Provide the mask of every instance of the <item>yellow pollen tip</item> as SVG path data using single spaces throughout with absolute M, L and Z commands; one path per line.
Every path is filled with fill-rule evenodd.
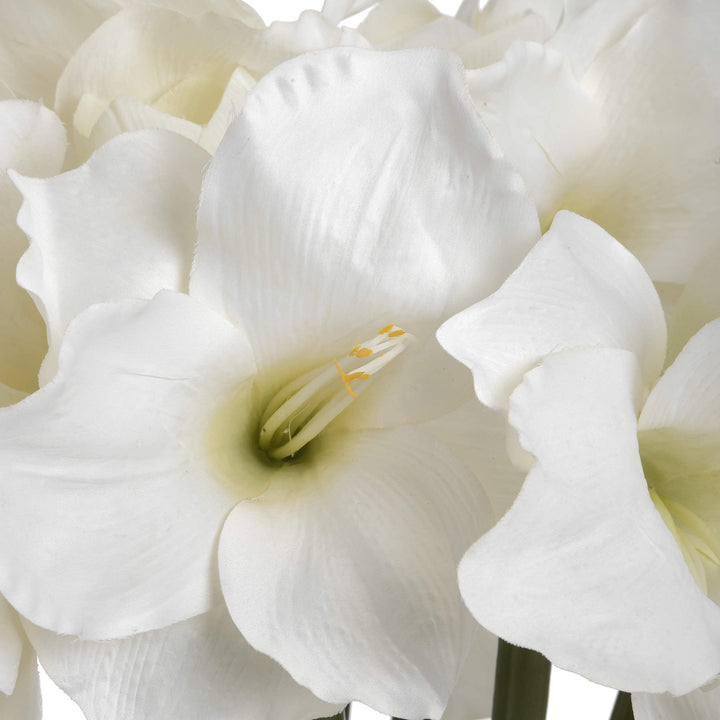
M 397 337 L 401 336 L 405 334 L 405 330 L 398 330 L 391 332 L 387 335 L 390 337 Z
M 393 324 L 389 324 L 381 329 L 378 334 L 381 335 L 390 331 L 394 326 Z
M 349 383 L 357 379 L 368 379 L 371 375 L 360 371 L 348 374 L 343 371 L 336 360 L 334 360 L 335 366 L 347 390 L 353 398 L 358 398 L 351 388 Z
M 348 356 L 352 356 L 356 354 L 359 349 L 360 349 L 361 345 L 362 344 L 358 343 L 353 348 L 348 354 Z
M 355 352 L 356 357 L 360 358 L 364 358 L 370 356 L 368 355 L 374 354 L 372 350 L 368 348 L 361 348 L 361 349 Z

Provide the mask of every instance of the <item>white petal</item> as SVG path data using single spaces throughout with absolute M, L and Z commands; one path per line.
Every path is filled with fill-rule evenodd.
M 503 519 L 468 551 L 459 568 L 461 591 L 473 614 L 486 627 L 509 641 L 541 651 L 555 664 L 606 685 L 630 691 L 686 693 L 709 680 L 720 671 L 720 609 L 698 589 L 678 547 L 650 499 L 639 456 L 636 427 L 636 409 L 642 399 L 643 385 L 634 355 L 620 350 L 577 350 L 554 354 L 529 374 L 512 396 L 510 421 L 518 428 L 522 445 L 538 459 L 515 503 Z
M 31 239 L 31 251 L 24 256 L 18 268 L 18 280 L 35 298 L 47 323 L 50 348 L 41 375 L 45 382 L 55 374 L 59 345 L 68 323 L 85 308 L 94 303 L 133 297 L 148 298 L 164 288 L 182 291 L 187 289 L 195 235 L 195 209 L 199 198 L 201 175 L 208 155 L 194 144 L 172 133 L 157 131 L 145 131 L 120 137 L 105 146 L 82 167 L 46 180 L 13 176 L 25 199 L 17 221 Z
M 685 285 L 674 306 L 668 324 L 668 363 L 674 359 L 692 336 L 707 323 L 720 316 L 720 285 L 717 281 L 720 271 L 720 243 L 702 257 Z
M 495 289 L 536 238 L 537 218 L 517 175 L 504 163 L 471 105 L 458 62 L 444 52 L 429 49 L 391 53 L 336 49 L 289 61 L 261 80 L 247 99 L 241 116 L 232 124 L 208 171 L 199 213 L 199 241 L 190 292 L 247 326 L 260 366 L 291 360 L 324 361 L 392 322 L 419 336 L 434 328 L 440 318 Z
M 677 697 L 666 694 L 633 693 L 632 703 L 635 720 L 716 720 L 720 703 L 720 687 L 697 689 L 691 693 Z
M 490 0 L 484 7 L 473 14 L 474 18 L 471 22 L 477 33 L 477 39 L 457 49 L 467 68 L 479 68 L 500 61 L 510 46 L 517 41 L 545 42 L 553 33 L 563 15 L 564 3 L 560 0 L 501 0 L 497 2 Z M 461 8 L 456 17 L 460 17 Z M 477 0 L 474 4 L 477 9 Z
M 497 638 L 478 625 L 475 629 L 475 638 L 470 651 L 463 664 L 446 709 L 440 720 L 468 720 L 468 718 L 485 718 L 490 716 L 492 709 L 495 668 L 497 649 Z
M 88 124 L 88 138 L 86 143 L 78 142 L 81 138 L 75 140 L 75 161 L 87 159 L 80 153 L 84 152 L 87 157 L 120 133 L 150 128 L 169 130 L 198 143 L 202 131 L 202 126 L 184 119 L 158 110 L 129 95 L 120 95 L 109 104 L 96 119 L 96 111 L 92 112 L 92 119 Z M 75 114 L 75 123 L 78 123 L 79 111 L 88 95 L 83 97 Z M 98 101 L 98 106 L 101 110 L 105 103 Z
M 639 429 L 644 430 L 655 428 L 668 427 L 691 432 L 720 432 L 720 366 L 717 361 L 720 356 L 720 318 L 704 327 L 690 340 L 650 393 L 639 420 Z
M 441 716 L 472 638 L 470 620 L 460 600 L 455 577 L 456 563 L 473 537 L 488 526 L 487 502 L 477 480 L 454 454 L 430 434 L 409 427 L 320 437 L 306 462 L 284 467 L 263 496 L 238 505 L 229 516 L 222 531 L 219 553 L 221 584 L 233 619 L 252 646 L 278 660 L 297 680 L 325 700 L 343 703 L 355 698 L 381 712 L 413 720 Z
M 571 213 L 558 213 L 550 229 L 498 292 L 446 322 L 438 332 L 438 338 L 445 349 L 473 370 L 477 396 L 489 407 L 503 408 L 522 375 L 547 354 L 574 347 L 613 347 L 631 350 L 637 355 L 646 383 L 651 386 L 663 365 L 666 334 L 663 312 L 657 293 L 639 262 L 599 226 Z
M 18 100 L 0 101 L 0 383 L 29 393 L 37 387 L 38 368 L 47 350 L 45 326 L 30 297 L 16 282 L 15 275 L 17 262 L 27 247 L 27 239 L 16 224 L 16 215 L 22 199 L 5 171 L 10 168 L 33 175 L 46 176 L 59 172 L 65 152 L 65 134 L 62 124 L 53 112 L 36 103 Z
M 36 655 L 26 638 L 23 638 L 22 656 L 17 674 L 17 680 L 12 694 L 8 696 L 0 692 L 0 717 L 9 720 L 40 720 L 42 708 L 39 679 Z
M 589 2 L 565 2 L 562 21 L 547 45 L 562 53 L 572 66 L 576 76 L 581 77 L 592 63 L 601 53 L 624 37 L 647 9 L 653 5 L 659 5 L 653 0 L 629 0 L 619 3 L 614 0 L 593 0 Z
M 720 212 L 716 201 L 720 191 L 720 177 L 717 161 L 720 156 L 720 136 L 717 131 L 720 114 L 720 65 L 715 62 L 716 39 L 720 31 L 720 5 L 713 0 L 694 0 L 681 6 L 672 0 L 659 1 L 600 54 L 581 81 L 602 110 L 608 133 L 601 152 L 580 179 L 569 188 L 560 205 L 595 220 L 637 256 L 655 281 L 684 282 L 708 248 L 716 243 Z M 624 7 L 624 2 L 609 5 Z
M 431 432 L 452 448 L 480 480 L 493 508 L 495 520 L 501 518 L 512 504 L 517 496 L 526 474 L 514 465 L 507 451 L 508 428 L 504 415 L 488 408 L 473 399 L 455 410 L 422 425 L 423 428 Z
M 216 602 L 215 545 L 223 519 L 238 499 L 259 493 L 266 483 L 261 473 L 240 475 L 234 483 L 214 469 L 214 452 L 221 450 L 222 439 L 208 434 L 219 404 L 254 372 L 253 357 L 242 332 L 183 295 L 163 291 L 152 301 L 136 301 L 94 306 L 76 320 L 66 334 L 57 379 L 19 404 L 0 411 L 0 438 L 3 474 L 0 490 L 0 546 L 14 550 L 0 558 L 0 589 L 12 604 L 32 622 L 57 631 L 92 638 L 117 637 L 160 627 L 205 611 Z M 252 423 L 249 413 L 236 417 L 235 438 L 243 438 L 243 423 Z
M 549 227 L 561 196 L 571 181 L 595 154 L 604 138 L 597 108 L 591 98 L 583 91 L 559 53 L 534 43 L 518 42 L 511 46 L 500 64 L 469 73 L 470 90 L 481 117 L 510 160 L 520 172 L 537 206 L 542 226 Z
M 4 598 L 0 595 L 0 692 L 8 695 L 12 694 L 16 683 L 23 647 L 24 639 L 17 614 Z
M 230 76 L 237 66 L 243 66 L 253 74 L 261 75 L 277 64 L 301 51 L 339 44 L 353 34 L 335 27 L 317 13 L 306 13 L 295 23 L 275 23 L 267 29 L 210 13 L 192 17 L 155 7 L 133 7 L 118 13 L 103 24 L 81 46 L 66 67 L 58 82 L 55 109 L 64 120 L 70 121 L 84 94 L 98 99 L 100 109 L 120 94 L 130 95 L 161 110 L 200 124 L 206 123 L 218 105 Z M 80 128 L 87 132 L 86 122 Z
M 333 715 L 340 709 L 322 702 L 306 689 L 296 684 L 276 662 L 252 649 L 233 625 L 224 606 L 205 614 L 165 628 L 118 640 L 99 642 L 83 641 L 71 636 L 60 636 L 27 623 L 27 631 L 49 676 L 78 704 L 89 720 L 156 720 L 161 717 L 178 720 L 225 720 L 237 717 L 246 720 L 306 720 Z
M 359 27 L 360 32 L 376 47 L 383 46 L 436 20 L 442 15 L 428 0 L 384 0 L 376 5 Z
M 720 369 L 718 365 L 720 354 L 720 318 L 708 324 L 692 338 L 650 393 L 638 422 L 640 445 L 646 472 L 654 487 L 663 496 L 680 503 L 714 530 L 717 539 L 713 544 L 720 550 L 720 502 L 717 497 L 720 480 Z
M 377 0 L 324 0 L 322 14 L 331 22 L 338 24 L 347 18 L 352 16 L 371 6 Z

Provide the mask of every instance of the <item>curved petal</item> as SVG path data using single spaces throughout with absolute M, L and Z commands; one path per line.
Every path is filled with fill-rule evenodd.
M 0 588 L 11 603 L 32 622 L 57 631 L 92 639 L 117 637 L 163 626 L 205 611 L 216 602 L 215 546 L 224 517 L 239 499 L 257 494 L 264 486 L 264 477 L 250 474 L 234 483 L 213 471 L 208 428 L 225 396 L 254 373 L 252 354 L 242 332 L 185 296 L 164 291 L 151 301 L 133 301 L 92 307 L 77 320 L 66 333 L 57 379 L 22 402 L 0 412 L 0 454 L 2 461 L 0 544 Z M 237 417 L 237 438 L 250 418 Z
M 210 11 L 238 19 L 254 27 L 262 27 L 263 23 L 255 11 L 241 0 L 66 0 L 60 5 L 53 0 L 34 0 L 30 3 L 18 3 L 13 0 L 3 0 L 0 9 L 3 21 L 0 27 L 0 75 L 21 97 L 52 102 L 57 81 L 68 61 L 79 46 L 102 22 L 124 7 L 130 5 L 153 5 L 176 10 L 186 15 L 194 15 Z
M 322 702 L 306 689 L 296 684 L 276 662 L 252 649 L 234 626 L 224 606 L 169 627 L 118 640 L 101 642 L 83 641 L 71 636 L 60 636 L 27 623 L 27 632 L 48 675 L 80 706 L 88 720 L 155 720 L 159 718 L 223 720 L 239 717 L 249 720 L 270 720 L 280 717 L 290 720 L 307 720 L 334 715 L 340 708 Z
M 0 594 L 0 693 L 7 695 L 12 695 L 16 683 L 23 647 L 24 640 L 17 614 Z
M 657 383 L 648 397 L 639 420 L 639 430 L 647 430 L 652 428 L 671 427 L 682 431 L 711 432 L 720 432 L 720 368 L 717 361 L 720 356 L 720 318 L 709 323 L 695 334 Z
M 620 4 L 613 0 L 565 1 L 561 21 L 556 31 L 548 41 L 548 46 L 560 52 L 571 65 L 576 76 L 581 78 L 594 60 L 624 37 L 648 8 L 659 3 L 654 0 L 628 0 Z
M 438 331 L 438 339 L 446 350 L 472 369 L 478 398 L 489 407 L 502 408 L 524 373 L 548 354 L 572 347 L 614 347 L 633 351 L 638 358 L 647 385 L 651 386 L 661 370 L 665 352 L 666 332 L 663 311 L 655 289 L 639 262 L 599 226 L 570 212 L 560 212 L 550 229 L 497 293 L 448 320 Z
M 375 0 L 324 0 L 322 14 L 331 22 L 337 24 L 369 7 L 377 1 Z
M 208 155 L 194 144 L 170 132 L 146 131 L 122 136 L 105 146 L 82 167 L 44 181 L 12 175 L 25 200 L 18 216 L 18 223 L 31 239 L 31 250 L 22 259 L 18 268 L 18 282 L 34 296 L 46 321 L 50 348 L 42 370 L 42 380 L 48 381 L 55 373 L 60 342 L 69 322 L 90 304 L 127 298 L 149 298 L 163 288 L 182 291 L 187 289 L 195 237 L 195 209 L 199 198 L 201 177 Z
M 441 13 L 427 0 L 384 0 L 376 5 L 360 25 L 358 29 L 371 43 L 375 47 L 381 47 L 387 44 L 391 45 L 400 38 L 429 24 L 441 17 Z
M 719 243 L 704 255 L 685 284 L 674 306 L 668 324 L 668 354 L 666 362 L 672 362 L 692 336 L 706 324 L 720 316 L 720 284 L 716 281 L 720 270 L 720 243 Z
M 469 72 L 470 91 L 480 115 L 508 158 L 520 172 L 537 207 L 542 226 L 547 229 L 555 214 L 559 199 L 569 183 L 598 151 L 604 138 L 598 108 L 571 73 L 561 54 L 535 43 L 515 42 L 499 64 Z
M 485 718 L 491 715 L 493 699 L 495 668 L 497 649 L 497 638 L 477 624 L 475 631 L 475 636 L 470 651 L 462 665 L 459 675 L 447 706 L 440 720 L 468 720 L 468 718 Z
M 642 399 L 643 385 L 634 356 L 624 350 L 573 350 L 552 355 L 528 375 L 512 396 L 510 421 L 518 428 L 523 446 L 538 458 L 512 508 L 498 524 L 469 550 L 459 567 L 461 593 L 472 612 L 485 627 L 512 642 L 539 650 L 557 665 L 606 685 L 631 691 L 686 693 L 709 680 L 720 671 L 720 609 L 700 591 L 683 559 L 683 555 L 650 499 L 639 457 L 636 429 L 636 409 Z
M 600 54 L 581 81 L 602 111 L 607 128 L 603 149 L 581 177 L 574 181 L 558 205 L 593 219 L 627 247 L 638 257 L 654 281 L 684 282 L 705 252 L 716 242 L 720 213 L 716 200 L 720 193 L 720 177 L 717 161 L 720 156 L 720 135 L 716 132 L 720 119 L 720 66 L 715 61 L 716 39 L 720 31 L 720 6 L 713 0 L 693 0 L 680 5 L 672 0 L 664 0 L 653 5 L 617 42 Z M 609 3 L 622 8 L 626 3 Z
M 486 2 L 481 10 L 477 10 L 478 2 L 464 3 L 455 16 L 470 21 L 477 32 L 476 39 L 457 49 L 467 68 L 479 68 L 501 61 L 509 47 L 516 41 L 525 41 L 544 43 L 554 32 L 563 14 L 565 3 L 560 0 L 503 0 Z
M 517 175 L 504 162 L 471 105 L 457 58 L 433 49 L 388 53 L 336 48 L 290 61 L 262 79 L 247 99 L 241 116 L 232 124 L 207 173 L 199 215 L 199 241 L 190 292 L 247 327 L 261 367 L 303 359 L 311 366 L 350 346 L 391 322 L 420 337 L 434 327 L 440 318 L 495 289 L 536 238 L 538 219 Z
M 452 411 L 420 426 L 439 438 L 456 452 L 480 480 L 493 508 L 495 520 L 502 517 L 515 500 L 525 478 L 526 472 L 519 470 L 511 461 L 507 446 L 508 425 L 502 414 L 490 409 L 474 399 Z M 474 717 L 485 717 L 481 714 Z
M 720 484 L 720 369 L 717 364 L 720 353 L 720 318 L 708 324 L 693 337 L 660 379 L 649 395 L 638 422 L 640 446 L 646 473 L 657 491 L 662 495 L 678 502 L 715 530 L 717 540 L 711 543 L 720 551 L 720 503 L 717 498 Z
M 26 638 L 23 638 L 22 649 L 22 655 L 17 673 L 17 680 L 11 695 L 6 695 L 0 692 L 0 717 L 16 720 L 40 720 L 42 713 L 42 707 L 39 678 L 36 655 Z
M 633 693 L 632 704 L 635 720 L 716 720 L 720 704 L 720 687 L 702 688 L 677 698 L 667 694 Z
M 476 478 L 451 451 L 429 433 L 406 427 L 390 430 L 343 433 L 317 438 L 310 462 L 284 467 L 261 498 L 239 504 L 227 518 L 220 540 L 219 557 L 221 584 L 232 618 L 251 645 L 279 661 L 296 680 L 327 701 L 343 703 L 355 698 L 379 711 L 412 720 L 441 716 L 472 638 L 471 621 L 460 599 L 455 578 L 455 565 L 470 541 L 489 524 L 487 502 Z
M 22 199 L 5 171 L 11 168 L 31 175 L 46 176 L 59 172 L 65 152 L 65 134 L 62 124 L 53 112 L 36 103 L 18 100 L 0 101 L 0 384 L 7 385 L 21 391 L 30 392 L 37 387 L 38 368 L 47 350 L 45 326 L 30 297 L 17 283 L 15 277 L 17 263 L 27 246 L 27 239 L 16 224 L 16 216 Z
M 253 74 L 261 75 L 279 63 L 303 51 L 346 43 L 358 34 L 336 28 L 318 13 L 306 12 L 295 23 L 276 23 L 266 28 L 211 13 L 190 17 L 157 7 L 132 7 L 116 14 L 96 30 L 81 46 L 67 65 L 58 82 L 55 103 L 58 114 L 66 121 L 73 120 L 80 133 L 87 135 L 94 121 L 114 98 L 122 94 L 130 95 L 161 110 L 201 124 L 210 119 L 235 68 L 241 65 Z M 93 112 L 89 114 L 78 105 L 84 95 L 95 99 Z

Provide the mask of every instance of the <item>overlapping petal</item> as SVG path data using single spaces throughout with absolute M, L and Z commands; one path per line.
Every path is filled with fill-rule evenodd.
M 718 212 L 720 139 L 716 130 L 720 121 L 720 76 L 715 58 L 716 39 L 720 30 L 720 6 L 712 0 L 696 0 L 680 5 L 672 0 L 663 0 L 637 17 L 635 12 L 613 31 L 613 36 L 582 77 L 582 86 L 601 107 L 606 130 L 602 151 L 559 201 L 558 208 L 566 207 L 596 221 L 637 256 L 655 281 L 684 282 L 705 252 L 717 241 Z M 624 12 L 638 3 L 592 3 L 588 11 L 595 15 L 591 33 L 599 37 L 608 17 Z M 569 23 L 567 32 L 580 44 L 592 45 Z
M 583 90 L 560 53 L 535 43 L 516 42 L 508 50 L 500 63 L 469 73 L 470 90 L 483 121 L 501 146 L 505 154 L 521 174 L 537 206 L 542 225 L 548 228 L 556 212 L 559 198 L 586 165 L 602 148 L 603 135 L 599 109 L 587 93 Z
M 677 698 L 667 694 L 634 693 L 632 697 L 632 703 L 635 720 L 715 720 L 720 702 L 720 688 L 702 688 Z
M 22 653 L 24 640 L 17 615 L 4 598 L 0 595 L 0 693 L 8 695 L 12 694 L 16 681 Z
M 720 672 L 720 610 L 696 585 L 680 550 L 650 499 L 638 451 L 636 414 L 645 390 L 634 354 L 614 349 L 566 351 L 551 356 L 529 373 L 511 398 L 510 420 L 518 429 L 523 446 L 537 458 L 513 507 L 500 522 L 468 551 L 459 569 L 461 591 L 475 617 L 489 629 L 514 642 L 540 650 L 555 664 L 610 686 L 632 691 L 688 693 Z
M 290 720 L 307 720 L 334 715 L 340 708 L 324 703 L 306 689 L 296 684 L 276 662 L 252 649 L 234 626 L 223 606 L 172 626 L 122 639 L 102 642 L 83 641 L 73 636 L 60 636 L 27 623 L 26 628 L 44 668 L 52 679 L 77 702 L 89 720 L 156 720 L 163 717 L 179 720 L 225 720 L 232 717 L 241 717 L 247 720 L 271 720 L 280 717 Z
M 18 390 L 29 392 L 37 387 L 38 368 L 47 348 L 45 328 L 41 318 L 27 293 L 16 284 L 15 275 L 17 262 L 27 247 L 27 239 L 16 225 L 16 215 L 22 199 L 5 171 L 13 168 L 21 172 L 44 177 L 59 172 L 65 152 L 65 133 L 61 123 L 53 112 L 36 103 L 18 100 L 7 100 L 0 103 L 0 385 L 8 385 Z M 0 404 L 9 404 L 4 397 Z
M 537 238 L 537 218 L 518 176 L 505 163 L 471 107 L 458 62 L 442 51 L 424 50 L 390 53 L 335 49 L 290 61 L 259 82 L 218 150 L 209 169 L 200 208 L 198 249 L 190 293 L 246 325 L 261 366 L 277 365 L 301 357 L 308 363 L 327 360 L 391 322 L 421 336 L 444 316 L 495 289 Z
M 216 581 L 216 542 L 224 517 L 238 500 L 262 492 L 265 480 L 260 474 L 242 473 L 231 483 L 210 464 L 223 461 L 224 446 L 208 434 L 219 403 L 255 373 L 252 353 L 242 332 L 186 296 L 165 291 L 152 300 L 93 306 L 66 333 L 56 380 L 13 407 L 0 412 L 2 473 L 0 504 L 4 509 L 0 532 L 0 590 L 26 618 L 46 628 L 87 638 L 118 637 L 171 624 L 207 610 L 220 599 Z M 249 417 L 237 417 L 234 438 L 241 443 Z
M 547 354 L 574 347 L 615 347 L 633 351 L 638 358 L 646 384 L 651 385 L 659 374 L 664 360 L 666 332 L 662 307 L 651 282 L 639 262 L 600 227 L 572 213 L 558 213 L 551 228 L 499 291 L 447 321 L 438 332 L 438 338 L 445 349 L 473 370 L 477 395 L 483 403 L 495 408 L 504 408 L 508 397 L 526 372 Z
M 19 283 L 33 294 L 48 327 L 49 351 L 42 370 L 42 380 L 47 381 L 55 374 L 60 343 L 68 323 L 90 304 L 129 298 L 149 298 L 162 289 L 187 290 L 195 238 L 195 216 L 203 168 L 208 158 L 207 153 L 194 144 L 172 133 L 159 131 L 146 131 L 122 136 L 105 146 L 83 166 L 67 173 L 44 180 L 13 176 L 25 199 L 17 220 L 31 240 L 31 249 L 21 260 L 18 270 Z
M 26 638 L 23 638 L 22 653 L 17 671 L 17 678 L 11 695 L 6 695 L 0 692 L 0 717 L 16 720 L 40 720 L 42 707 L 37 661 L 35 653 Z
M 222 589 L 233 619 L 251 645 L 277 659 L 298 681 L 327 701 L 344 702 L 356 697 L 380 711 L 416 720 L 441 716 L 473 636 L 472 621 L 459 598 L 454 567 L 470 541 L 488 527 L 487 503 L 477 479 L 448 448 L 427 432 L 407 427 L 388 430 L 329 434 L 316 439 L 309 461 L 277 469 L 267 493 L 254 500 L 240 503 L 229 516 L 222 531 L 219 554 Z

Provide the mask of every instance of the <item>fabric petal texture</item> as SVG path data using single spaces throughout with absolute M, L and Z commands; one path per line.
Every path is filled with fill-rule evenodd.
M 90 639 L 112 638 L 161 627 L 206 611 L 219 601 L 216 564 L 216 542 L 225 516 L 239 499 L 261 493 L 265 479 L 249 473 L 232 484 L 211 469 L 212 454 L 207 431 L 220 403 L 255 373 L 252 353 L 242 332 L 186 296 L 165 291 L 153 299 L 94 306 L 77 319 L 66 334 L 56 379 L 23 401 L 0 412 L 2 470 L 0 540 L 0 590 L 21 614 L 40 626 Z M 242 417 L 237 419 L 237 432 L 242 435 Z
M 43 177 L 59 172 L 64 158 L 66 141 L 64 129 L 58 117 L 51 111 L 37 103 L 19 100 L 0 101 L 0 339 L 0 384 L 8 385 L 19 391 L 29 392 L 37 388 L 39 366 L 47 350 L 47 344 L 45 327 L 29 295 L 16 283 L 16 264 L 27 247 L 27 239 L 15 222 L 21 199 L 20 195 L 7 174 L 8 169 Z
M 149 298 L 162 289 L 187 290 L 195 238 L 195 212 L 200 192 L 202 170 L 208 159 L 207 153 L 189 141 L 165 131 L 145 131 L 124 135 L 107 144 L 81 168 L 44 180 L 12 175 L 24 198 L 18 219 L 19 225 L 31 239 L 31 250 L 19 261 L 18 282 L 33 295 L 48 327 L 49 351 L 42 370 L 42 378 L 45 383 L 55 375 L 60 344 L 68 323 L 87 307 L 95 303 L 131 298 Z
M 233 625 L 224 606 L 164 629 L 139 634 L 129 638 L 101 642 L 83 641 L 71 636 L 60 636 L 27 623 L 26 628 L 46 672 L 81 708 L 88 720 L 154 720 L 164 717 L 180 720 L 225 720 L 231 717 L 241 717 L 250 720 L 270 720 L 281 717 L 291 720 L 310 720 L 334 715 L 341 707 L 326 704 L 294 682 L 276 662 L 252 649 Z
M 494 290 L 537 238 L 537 217 L 519 178 L 502 158 L 471 106 L 458 61 L 444 52 L 430 49 L 383 54 L 343 47 L 291 60 L 261 80 L 247 99 L 241 116 L 231 125 L 208 170 L 200 206 L 198 250 L 191 280 L 191 294 L 246 326 L 261 366 L 279 365 L 301 356 L 309 363 L 325 359 L 391 322 L 417 335 L 427 334 L 445 316 Z
M 617 24 L 607 43 L 582 75 L 581 85 L 600 107 L 606 130 L 602 151 L 571 186 L 557 207 L 571 209 L 597 222 L 627 247 L 639 258 L 654 281 L 685 282 L 704 253 L 717 242 L 719 178 L 716 161 L 720 154 L 720 141 L 717 130 L 720 119 L 720 76 L 715 58 L 715 44 L 720 28 L 720 6 L 712 0 L 695 0 L 679 5 L 672 0 L 657 2 L 591 3 L 593 36 L 613 15 L 628 13 L 625 21 Z M 567 32 L 580 46 L 587 40 L 568 22 Z M 638 15 L 638 5 L 646 11 Z
M 615 347 L 633 351 L 638 357 L 646 384 L 651 385 L 660 373 L 665 355 L 666 331 L 662 306 L 652 283 L 638 261 L 601 228 L 590 221 L 567 211 L 557 215 L 550 229 L 518 268 L 495 294 L 451 318 L 437 332 L 438 339 L 445 349 L 472 370 L 478 397 L 485 405 L 500 409 L 506 407 L 508 397 L 526 372 L 547 354 L 574 347 Z
M 460 598 L 455 577 L 455 565 L 470 542 L 490 525 L 486 499 L 475 477 L 449 449 L 427 432 L 408 427 L 387 430 L 329 434 L 316 440 L 311 461 L 280 468 L 266 494 L 238 505 L 227 518 L 220 540 L 219 559 L 223 593 L 235 623 L 253 646 L 277 659 L 296 680 L 327 701 L 345 703 L 356 697 L 379 711 L 415 720 L 441 716 L 474 636 L 473 623 Z
M 668 694 L 633 693 L 632 702 L 635 720 L 699 720 L 715 720 L 720 702 L 720 689 L 710 686 L 679 697 L 673 697 Z
M 542 651 L 554 664 L 606 685 L 630 691 L 686 693 L 711 680 L 720 670 L 720 609 L 697 587 L 677 543 L 650 499 L 638 448 L 636 414 L 645 391 L 634 355 L 626 351 L 603 349 L 566 351 L 548 357 L 540 367 L 531 371 L 511 398 L 510 421 L 519 431 L 521 444 L 537 458 L 514 505 L 501 521 L 469 550 L 459 568 L 461 593 L 474 615 L 485 627 L 511 642 Z

